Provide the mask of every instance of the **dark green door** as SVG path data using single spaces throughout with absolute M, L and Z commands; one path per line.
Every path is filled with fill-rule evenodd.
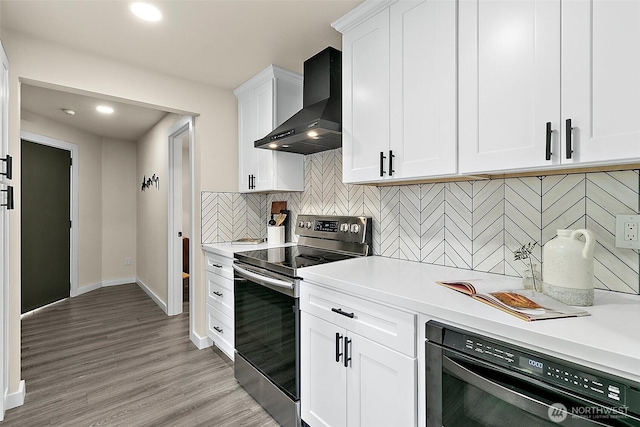
M 21 147 L 21 207 L 21 237 L 22 313 L 35 309 L 70 296 L 70 170 L 71 155 L 69 151 L 22 140 Z

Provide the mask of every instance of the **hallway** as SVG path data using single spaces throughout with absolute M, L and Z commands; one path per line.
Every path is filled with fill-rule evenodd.
M 45 308 L 22 319 L 22 377 L 26 382 L 25 405 L 6 412 L 4 426 L 278 426 L 234 380 L 232 362 L 214 349 L 198 350 L 189 339 L 188 327 L 189 321 L 188 306 L 185 302 L 185 313 L 170 318 L 135 284 L 102 288 Z

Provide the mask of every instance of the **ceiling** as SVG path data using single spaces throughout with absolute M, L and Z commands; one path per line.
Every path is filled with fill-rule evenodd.
M 137 141 L 151 128 L 165 116 L 166 112 L 113 101 L 105 101 L 99 98 L 86 96 L 23 84 L 21 88 L 21 107 L 23 111 L 22 120 L 29 120 L 29 115 L 23 112 L 30 112 L 58 122 L 106 138 L 133 141 Z M 97 105 L 105 105 L 113 108 L 115 113 L 108 115 L 102 114 L 96 111 Z M 68 115 L 61 109 L 70 109 L 75 111 L 75 115 Z
M 341 49 L 341 36 L 330 24 L 363 1 L 361 0 L 168 0 L 152 1 L 163 13 L 164 19 L 158 23 L 141 22 L 129 12 L 129 2 L 122 0 L 0 0 L 1 28 L 21 32 L 37 38 L 157 72 L 225 88 L 232 90 L 271 63 L 301 74 L 304 61 L 329 45 Z M 106 118 L 118 126 L 106 125 L 89 118 L 100 99 L 23 85 L 22 102 L 25 110 L 56 120 L 79 123 L 79 116 L 87 114 L 87 122 L 82 129 L 103 137 L 135 140 L 163 117 L 145 113 L 143 108 L 129 105 L 130 109 Z M 78 106 L 76 116 L 61 117 L 61 108 L 72 108 L 73 103 Z

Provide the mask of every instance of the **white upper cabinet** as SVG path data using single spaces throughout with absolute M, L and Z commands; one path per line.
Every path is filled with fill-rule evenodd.
M 640 159 L 640 0 L 610 0 L 576 1 L 562 1 L 562 119 L 561 128 L 563 140 L 562 149 L 563 163 L 622 163 Z M 567 120 L 571 120 L 571 141 L 566 136 Z M 571 158 L 567 159 L 567 151 L 572 151 Z M 567 150 L 567 142 L 571 142 L 571 149 Z
M 459 169 L 461 174 L 509 169 L 523 169 L 544 167 L 559 163 L 559 132 L 551 132 L 551 151 L 556 155 L 546 156 L 547 121 L 552 129 L 559 130 L 560 106 L 560 2 L 547 0 L 531 1 L 499 1 L 465 0 L 459 6 Z
M 238 99 L 239 170 L 239 192 L 298 191 L 304 191 L 303 155 L 273 151 L 255 148 L 254 142 L 266 135 L 302 108 L 302 76 L 274 66 L 270 66 L 233 91 Z
M 423 0 L 422 1 L 366 2 L 333 25 L 343 33 L 343 180 L 350 183 L 413 179 L 456 174 L 456 0 Z
M 499 171 L 515 171 L 630 163 L 640 158 L 640 2 L 627 0 L 499 1 L 466 0 L 459 3 L 459 169 L 462 174 Z
M 381 157 L 389 148 L 389 10 L 385 9 L 343 35 L 342 65 L 343 77 L 343 121 L 342 126 L 343 160 L 343 182 L 363 182 L 381 179 L 383 167 Z
M 457 172 L 456 95 L 456 39 L 457 35 L 456 0 L 427 0 L 423 1 L 400 1 L 390 6 L 390 112 L 390 146 L 393 170 L 388 173 L 391 178 L 413 178 L 453 174 Z

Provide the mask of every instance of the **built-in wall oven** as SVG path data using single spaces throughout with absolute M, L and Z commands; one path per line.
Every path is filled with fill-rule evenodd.
M 301 426 L 299 399 L 300 387 L 300 331 L 299 288 L 302 282 L 297 276 L 297 269 L 371 254 L 372 219 L 365 217 L 351 217 L 299 215 L 296 223 L 297 245 L 241 252 L 235 253 L 234 270 L 235 347 L 234 374 L 239 383 L 282 426 Z
M 640 384 L 632 381 L 515 346 L 509 343 L 492 339 L 430 320 L 426 326 L 426 394 L 427 426 L 465 427 L 484 426 L 515 426 L 519 427 L 540 426 L 640 426 Z

